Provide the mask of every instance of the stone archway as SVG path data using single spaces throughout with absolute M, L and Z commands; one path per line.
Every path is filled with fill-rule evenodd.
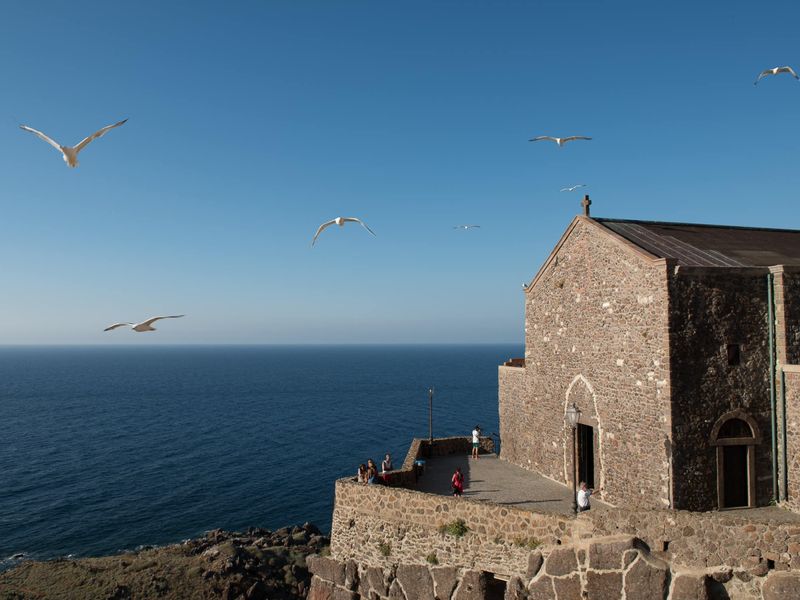
M 740 410 L 735 410 L 724 414 L 715 422 L 710 435 L 710 445 L 717 447 L 717 497 L 719 509 L 756 506 L 756 489 L 755 448 L 761 441 L 761 435 L 756 421 L 748 414 Z
M 595 440 L 594 454 L 595 472 L 595 487 L 604 487 L 603 450 L 603 423 L 598 411 L 596 394 L 592 385 L 581 373 L 573 378 L 566 391 L 563 407 L 564 413 L 571 403 L 575 402 L 581 411 L 581 416 L 579 423 L 584 426 L 584 432 L 592 427 L 592 435 Z M 564 481 L 567 485 L 572 486 L 572 444 L 571 437 L 572 433 L 569 427 L 565 422 L 562 438 L 562 443 L 564 466 Z

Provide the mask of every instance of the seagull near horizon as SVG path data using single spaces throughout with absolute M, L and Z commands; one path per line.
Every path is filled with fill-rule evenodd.
M 325 223 L 324 223 L 319 227 L 312 240 L 312 247 L 314 246 L 317 239 L 322 232 L 323 231 L 330 226 L 334 225 L 338 225 L 339 227 L 343 227 L 345 223 L 350 222 L 358 223 L 374 236 L 376 235 L 363 221 L 355 217 L 337 217 Z
M 587 187 L 587 184 L 578 184 L 576 185 L 571 187 L 563 188 L 559 191 L 564 192 L 571 192 L 583 187 Z
M 104 135 L 109 131 L 126 123 L 128 118 L 111 125 L 106 126 L 87 137 L 73 147 L 61 145 L 42 132 L 24 125 L 20 125 L 20 128 L 34 134 L 61 152 L 64 160 L 70 168 L 75 168 L 79 165 L 78 156 L 79 152 L 85 148 L 92 141 Z
M 156 321 L 169 318 L 180 318 L 186 315 L 174 315 L 170 316 L 156 316 L 139 323 L 135 323 L 123 322 L 114 324 L 104 329 L 104 331 L 108 331 L 116 329 L 116 328 L 129 326 L 133 331 L 140 332 L 156 331 L 156 329 L 151 325 Z
M 455 229 L 467 230 L 473 228 L 480 228 L 480 225 L 459 225 L 452 227 Z
M 756 85 L 765 77 L 772 75 L 777 75 L 781 73 L 788 73 L 792 75 L 795 79 L 800 79 L 795 71 L 789 66 L 783 66 L 781 67 L 776 67 L 762 71 L 759 75 L 757 79 L 753 84 Z
M 568 142 L 576 140 L 591 140 L 591 137 L 583 136 L 573 136 L 562 138 L 550 136 L 538 136 L 534 138 L 528 140 L 531 142 L 541 141 L 543 140 L 552 141 L 556 143 L 559 147 L 562 147 Z

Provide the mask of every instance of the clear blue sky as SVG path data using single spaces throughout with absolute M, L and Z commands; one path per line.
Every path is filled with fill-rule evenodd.
M 796 203 L 800 185 L 800 83 L 785 75 L 751 85 L 761 69 L 788 64 L 800 69 L 800 5 L 796 2 L 328 2 L 9 2 L 0 7 L 0 267 L 3 321 L 0 343 L 280 343 L 521 341 L 523 333 L 522 282 L 530 280 L 579 207 L 580 193 L 558 193 L 566 185 L 588 182 L 597 216 L 800 228 Z M 83 151 L 79 168 L 69 170 L 55 150 L 16 127 L 17 119 L 71 145 L 102 125 L 127 117 L 130 121 Z M 105 324 L 181 312 L 188 318 L 163 323 L 155 334 L 101 333 Z M 376 231 L 375 239 L 356 226 L 327 231 L 313 250 L 309 243 L 318 224 L 338 215 L 359 215 Z M 526 140 L 537 134 L 594 136 L 564 148 Z M 478 222 L 482 229 L 462 232 L 451 226 Z

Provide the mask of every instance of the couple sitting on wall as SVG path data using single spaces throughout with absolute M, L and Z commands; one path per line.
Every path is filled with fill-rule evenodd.
M 376 463 L 371 459 L 368 460 L 366 465 L 362 463 L 359 467 L 357 473 L 357 480 L 359 483 L 370 484 L 388 485 L 389 480 L 388 473 L 393 467 L 390 455 L 387 453 L 381 465 L 381 472 L 379 473 Z

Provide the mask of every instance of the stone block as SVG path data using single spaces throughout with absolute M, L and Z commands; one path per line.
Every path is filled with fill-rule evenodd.
M 333 596 L 334 586 L 331 582 L 324 580 L 317 576 L 313 576 L 311 580 L 310 588 L 308 593 L 307 600 L 332 600 Z
M 559 600 L 564 599 L 581 599 L 581 583 L 579 574 L 576 573 L 568 577 L 558 578 L 553 579 L 553 583 L 556 594 L 556 596 Z
M 800 598 L 800 573 L 783 571 L 781 572 L 772 572 L 766 579 L 762 587 L 762 594 L 763 600 L 786 600 L 792 598 Z
M 396 577 L 403 589 L 407 600 L 432 600 L 434 596 L 433 580 L 427 567 L 422 565 L 399 565 L 397 569 Z
M 455 592 L 454 600 L 484 600 L 487 588 L 485 575 L 478 571 L 470 570 L 465 572 Z
M 506 584 L 506 590 L 504 596 L 504 600 L 527 600 L 527 590 L 525 584 L 518 575 L 513 575 Z
M 624 590 L 627 598 L 660 598 L 665 597 L 669 586 L 669 568 L 665 563 L 642 554 L 627 571 L 624 576 Z
M 586 589 L 588 596 L 591 600 L 619 600 L 622 596 L 622 572 L 607 572 L 601 573 L 590 570 L 587 573 L 587 582 Z
M 354 591 L 357 589 L 359 581 L 358 564 L 352 559 L 345 562 L 345 587 L 349 590 Z
M 347 590 L 337 586 L 338 587 L 334 587 L 333 593 L 332 600 L 358 600 L 358 595 L 354 592 Z
M 543 557 L 540 551 L 536 551 L 529 554 L 528 561 L 528 566 L 526 574 L 528 580 L 533 579 L 538 573 L 543 563 Z
M 434 597 L 439 600 L 449 600 L 458 582 L 458 570 L 454 567 L 434 567 L 431 571 L 434 584 Z
M 383 570 L 378 567 L 368 567 L 363 575 L 360 579 L 360 584 L 361 588 L 366 593 L 362 593 L 363 596 L 368 597 L 370 591 L 375 593 L 380 596 L 387 596 L 388 592 L 388 585 L 385 579 Z
M 393 580 L 391 584 L 388 595 L 388 600 L 406 600 L 405 596 L 401 587 L 397 580 Z
M 708 591 L 707 578 L 705 574 L 682 573 L 675 576 L 670 600 L 709 600 Z
M 548 575 L 555 576 L 560 576 L 567 575 L 578 570 L 578 563 L 576 554 L 574 548 L 555 548 L 547 557 L 544 566 L 545 571 Z
M 648 552 L 647 546 L 640 539 L 633 537 L 628 537 L 617 540 L 601 541 L 591 543 L 589 547 L 589 569 L 607 570 L 622 569 L 623 556 L 627 550 L 641 550 Z
M 544 574 L 543 574 L 528 586 L 528 596 L 529 600 L 553 600 L 556 598 L 553 583 L 553 578 Z
M 321 579 L 339 585 L 345 585 L 345 564 L 329 557 L 324 557 L 316 555 L 312 555 L 306 558 L 307 568 L 312 574 L 317 576 Z

